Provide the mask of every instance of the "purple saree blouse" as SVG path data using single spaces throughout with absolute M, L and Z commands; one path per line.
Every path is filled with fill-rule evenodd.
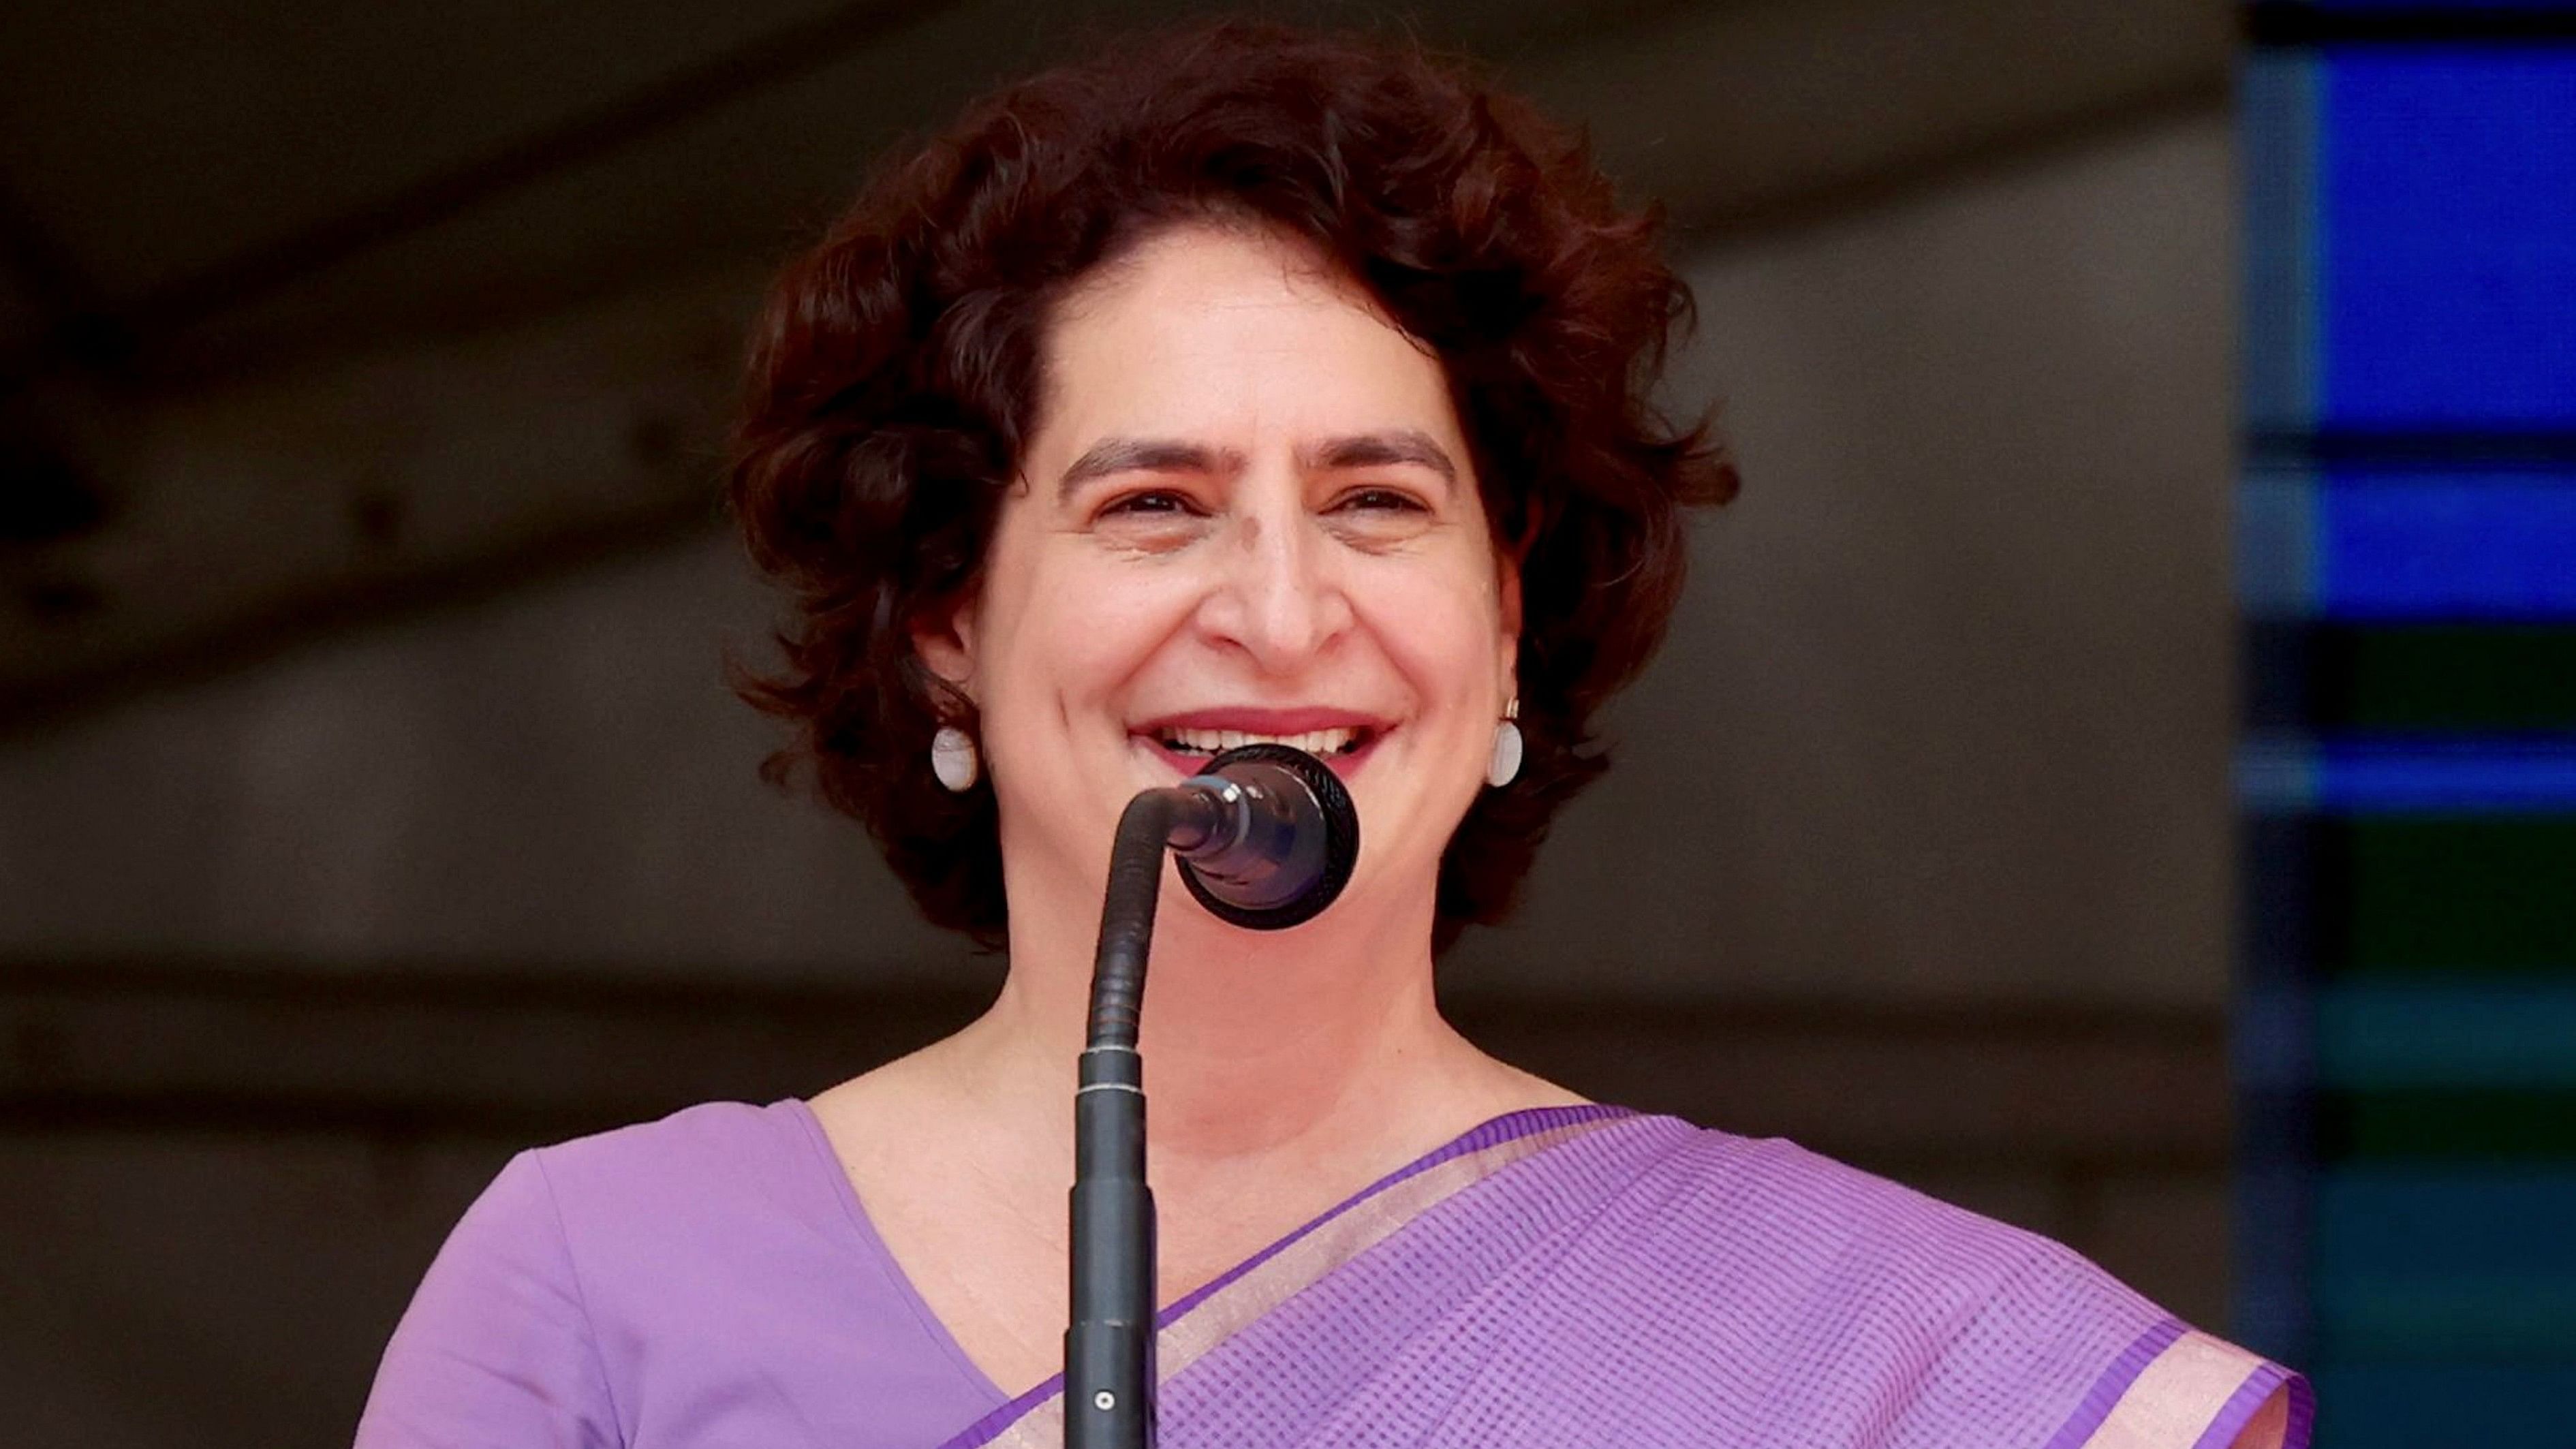
M 1598 1106 L 1522 1112 L 1489 1123 L 1394 1173 L 1161 1314 L 1161 1441 L 1172 1449 L 1314 1446 L 1803 1446 L 2199 1449 L 2307 1444 L 2309 1394 L 2296 1375 L 2179 1323 L 2068 1250 L 1779 1142 L 1742 1138 Z M 455 1228 L 389 1345 L 357 1437 L 359 1449 L 788 1449 L 963 1449 L 1060 1445 L 1065 1406 L 1053 1381 L 1010 1401 L 965 1357 L 885 1251 L 810 1109 L 715 1104 L 516 1157 Z

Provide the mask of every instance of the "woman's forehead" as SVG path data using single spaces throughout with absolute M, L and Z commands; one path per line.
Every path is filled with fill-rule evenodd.
M 1326 268 L 1311 249 L 1284 238 L 1234 227 L 1188 227 L 1152 239 L 1068 298 L 1049 327 L 1047 366 L 1048 416 L 1038 431 L 1047 451 L 1073 456 L 1105 437 L 1223 435 L 1238 443 L 1279 440 L 1311 448 L 1330 438 L 1408 430 L 1434 437 L 1455 453 L 1458 434 L 1444 374 L 1438 359 L 1390 324 L 1362 288 Z

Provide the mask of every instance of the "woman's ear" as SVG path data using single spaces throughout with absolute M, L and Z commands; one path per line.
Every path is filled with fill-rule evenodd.
M 1508 552 L 1498 552 L 1497 561 L 1498 574 L 1497 587 L 1500 649 L 1507 696 L 1517 692 L 1517 666 L 1523 619 L 1519 558 Z
M 920 617 L 911 628 L 911 643 L 916 654 L 933 674 L 972 703 L 974 699 L 975 651 L 975 602 L 970 599 L 951 606 L 944 606 Z

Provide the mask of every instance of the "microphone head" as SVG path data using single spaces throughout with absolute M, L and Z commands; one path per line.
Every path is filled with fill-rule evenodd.
M 1196 900 L 1218 918 L 1247 929 L 1276 930 L 1303 924 L 1334 902 L 1349 880 L 1359 848 L 1358 818 L 1344 785 L 1325 762 L 1282 743 L 1260 742 L 1218 753 L 1200 773 L 1240 787 L 1259 802 L 1265 839 L 1225 860 L 1177 859 L 1181 879 Z

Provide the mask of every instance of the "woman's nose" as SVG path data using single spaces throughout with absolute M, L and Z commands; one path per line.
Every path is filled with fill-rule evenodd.
M 1238 512 L 1230 521 L 1228 545 L 1215 551 L 1217 572 L 1201 617 L 1209 632 L 1242 649 L 1265 674 L 1290 674 L 1326 650 L 1352 625 L 1353 613 L 1327 540 L 1319 538 L 1300 507 Z

